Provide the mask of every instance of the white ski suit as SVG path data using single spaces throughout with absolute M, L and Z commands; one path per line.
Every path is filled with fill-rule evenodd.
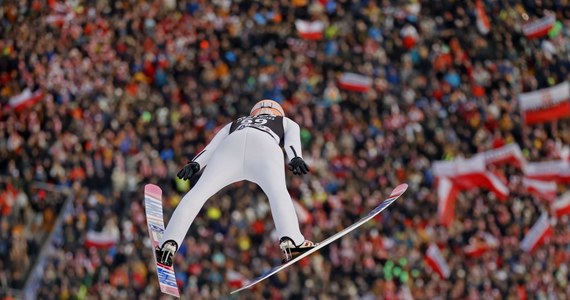
M 226 186 L 237 181 L 246 180 L 256 183 L 264 192 L 268 198 L 277 233 L 279 237 L 289 236 L 297 245 L 306 241 L 300 231 L 298 220 L 292 201 L 286 187 L 283 151 L 281 147 L 285 150 L 289 161 L 297 156 L 302 158 L 299 125 L 287 117 L 268 115 L 260 115 L 255 117 L 249 116 L 240 118 L 228 124 L 221 129 L 203 151 L 194 158 L 195 162 L 199 163 L 203 173 L 198 181 L 182 199 L 172 216 L 158 245 L 162 245 L 165 241 L 172 240 L 180 246 L 193 221 L 207 200 L 217 192 Z

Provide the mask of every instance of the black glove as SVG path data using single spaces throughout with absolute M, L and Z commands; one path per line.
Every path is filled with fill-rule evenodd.
M 289 162 L 288 166 L 289 170 L 293 172 L 296 175 L 301 175 L 306 174 L 310 171 L 308 166 L 301 157 L 295 157 Z
M 200 170 L 200 166 L 197 162 L 191 161 L 186 165 L 178 172 L 177 177 L 184 180 L 188 180 L 189 179 Z

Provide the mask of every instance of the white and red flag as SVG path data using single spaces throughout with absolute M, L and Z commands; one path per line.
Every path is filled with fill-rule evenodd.
M 526 164 L 526 160 L 521 150 L 519 145 L 515 143 L 511 143 L 501 147 L 493 149 L 477 154 L 478 155 L 483 155 L 486 165 L 491 165 L 510 164 L 521 168 Z
M 520 108 L 526 124 L 532 124 L 546 122 L 564 118 L 570 117 L 570 82 L 564 82 L 555 86 L 538 90 L 536 91 L 520 94 L 518 98 Z
M 241 273 L 234 270 L 229 270 L 226 274 L 226 278 L 228 282 L 230 287 L 237 289 L 242 287 L 248 279 L 242 274 Z
M 485 35 L 490 32 L 490 30 L 491 26 L 490 21 L 485 11 L 483 2 L 480 0 L 476 0 L 475 4 L 476 24 L 478 29 L 481 34 Z
M 481 186 L 487 188 L 495 194 L 499 200 L 505 201 L 508 197 L 510 192 L 506 182 L 507 181 L 502 179 L 493 172 L 487 171 L 481 178 Z
M 27 88 L 19 94 L 14 96 L 9 99 L 9 103 L 10 107 L 11 107 L 17 111 L 19 111 L 34 105 L 43 99 L 43 94 L 41 90 L 36 90 L 38 91 L 33 92 L 28 88 Z
M 346 72 L 341 75 L 339 82 L 339 87 L 346 90 L 357 92 L 366 92 L 371 88 L 372 84 L 372 79 L 367 76 L 355 73 Z
M 474 258 L 479 257 L 488 251 L 495 248 L 499 246 L 499 240 L 489 233 L 485 232 L 480 236 L 473 237 L 470 241 L 469 245 L 464 248 L 464 252 L 466 256 Z
M 300 38 L 311 40 L 322 40 L 323 36 L 325 25 L 322 21 L 318 20 L 314 21 L 296 20 L 295 23 L 296 29 L 298 30 Z
M 458 192 L 459 192 L 458 187 L 453 184 L 453 182 L 446 177 L 442 177 L 438 179 L 437 187 L 438 201 L 438 218 L 441 225 L 447 226 L 451 225 L 454 219 L 455 205 Z
M 413 48 L 416 44 L 419 38 L 419 35 L 416 28 L 413 25 L 407 24 L 400 31 L 400 35 L 402 38 L 402 43 L 405 49 L 409 49 Z
M 474 188 L 485 188 L 495 193 L 498 198 L 505 201 L 509 194 L 509 190 L 506 184 L 496 175 L 486 169 L 485 160 L 484 156 L 480 155 L 476 155 L 469 159 L 459 159 L 452 161 L 436 161 L 433 165 L 433 172 L 436 177 L 448 177 L 452 182 L 458 186 L 459 190 L 470 190 Z
M 536 197 L 540 199 L 545 200 L 549 202 L 553 201 L 556 197 L 557 190 L 557 186 L 556 182 L 552 181 L 545 181 L 527 178 L 525 177 L 522 182 L 524 188 L 530 193 Z
M 444 259 L 439 248 L 436 244 L 430 244 L 426 252 L 425 258 L 425 262 L 435 271 L 439 274 L 442 279 L 447 279 L 450 275 L 450 269 L 447 263 Z
M 559 198 L 554 202 L 552 204 L 552 208 L 553 212 L 556 217 L 561 217 L 561 216 L 570 214 L 570 192 L 566 192 Z
M 555 16 L 549 15 L 535 21 L 528 23 L 523 26 L 523 32 L 525 36 L 529 39 L 533 39 L 542 37 L 548 34 L 548 33 L 552 28 L 556 22 Z
M 66 2 L 65 3 L 61 2 L 56 2 L 52 5 L 50 5 L 51 13 L 45 19 L 47 23 L 56 26 L 60 27 L 73 20 L 76 15 L 74 11 L 72 6 Z
M 527 163 L 523 170 L 525 177 L 532 179 L 540 180 L 545 181 L 555 181 L 559 183 L 570 183 L 570 162 L 562 160 L 557 160 L 555 161 L 537 162 Z
M 532 252 L 544 243 L 547 238 L 553 235 L 553 228 L 550 222 L 550 219 L 547 213 L 542 213 L 542 214 L 537 221 L 528 232 L 523 239 L 520 244 L 520 248 L 524 251 L 533 253 Z
M 84 246 L 88 248 L 92 247 L 99 248 L 103 249 L 113 247 L 119 240 L 119 233 L 116 231 L 103 231 L 99 232 L 95 231 L 88 231 L 87 234 Z

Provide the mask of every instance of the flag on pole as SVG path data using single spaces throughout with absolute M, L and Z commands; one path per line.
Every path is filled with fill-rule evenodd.
M 371 88 L 372 84 L 372 80 L 370 77 L 354 73 L 346 72 L 342 74 L 339 83 L 339 87 L 346 90 L 357 92 L 366 92 Z
M 544 181 L 527 178 L 525 177 L 522 182 L 524 188 L 533 195 L 538 198 L 550 202 L 556 198 L 557 186 L 556 182 L 552 181 Z
M 556 21 L 555 16 L 549 15 L 535 21 L 528 23 L 523 26 L 523 32 L 525 36 L 529 39 L 533 39 L 542 37 L 547 35 L 550 30 L 554 25 Z
M 21 93 L 14 96 L 9 99 L 9 106 L 17 111 L 20 111 L 26 108 L 31 107 L 43 99 L 43 94 L 41 90 L 36 90 L 38 91 L 32 92 L 28 87 Z
M 554 202 L 552 204 L 552 209 L 554 213 L 555 216 L 559 218 L 560 217 L 564 215 L 570 214 L 570 192 L 566 192 L 559 198 Z
M 474 258 L 479 257 L 488 251 L 495 248 L 499 246 L 499 240 L 489 233 L 485 231 L 481 237 L 473 237 L 471 240 L 469 245 L 464 248 L 464 252 L 466 256 Z
M 96 231 L 88 231 L 87 234 L 84 247 L 88 248 L 93 247 L 103 249 L 109 248 L 114 246 L 119 240 L 119 232 L 107 231 L 98 232 Z
M 476 0 L 475 4 L 476 24 L 478 29 L 481 34 L 485 35 L 489 33 L 491 25 L 488 17 L 485 11 L 483 2 L 480 0 Z
M 509 164 L 522 168 L 525 164 L 526 160 L 521 150 L 519 145 L 515 143 L 511 143 L 506 145 L 499 148 L 493 149 L 477 154 L 478 155 L 483 155 L 486 165 L 499 165 L 504 163 Z
M 438 246 L 432 243 L 428 248 L 426 252 L 425 259 L 426 264 L 428 265 L 435 271 L 439 274 L 442 279 L 447 279 L 450 275 L 450 271 L 449 267 L 447 263 L 444 259 Z
M 508 197 L 509 193 L 509 189 L 505 182 L 495 174 L 491 172 L 487 171 L 484 175 L 482 181 L 481 186 L 486 188 L 493 192 L 500 200 L 505 201 Z
M 536 91 L 520 94 L 518 98 L 520 108 L 526 124 L 531 124 L 540 123 L 570 117 L 570 82 L 564 82 L 555 86 L 538 90 Z
M 570 162 L 562 160 L 555 161 L 537 162 L 527 163 L 523 170 L 525 177 L 532 179 L 547 181 L 555 181 L 561 183 L 570 183 Z
M 229 286 L 235 289 L 241 288 L 247 280 L 241 273 L 234 270 L 229 270 L 226 274 L 226 276 Z
M 446 226 L 450 226 L 454 219 L 455 204 L 458 192 L 459 192 L 458 188 L 454 185 L 452 181 L 445 177 L 443 177 L 438 179 L 437 187 L 438 199 L 438 216 L 440 224 Z
M 457 185 L 460 191 L 463 190 L 470 190 L 474 188 L 485 188 L 493 192 L 499 199 L 504 200 L 509 196 L 509 190 L 506 184 L 496 175 L 486 169 L 484 156 L 480 155 L 476 155 L 469 159 L 460 159 L 453 161 L 436 161 L 433 165 L 433 172 L 435 177 L 447 177 Z
M 318 20 L 316 21 L 312 21 L 296 20 L 295 25 L 298 31 L 301 38 L 311 40 L 321 40 L 323 37 L 324 27 L 324 23 Z
M 419 35 L 416 28 L 413 25 L 407 24 L 400 30 L 400 34 L 402 38 L 402 44 L 404 48 L 408 50 L 414 47 L 419 39 Z
M 60 27 L 71 21 L 76 17 L 75 13 L 72 7 L 68 3 L 57 2 L 53 4 L 55 5 L 51 5 L 51 12 L 45 19 L 47 23 L 51 25 Z
M 520 248 L 524 251 L 532 253 L 535 250 L 542 244 L 544 243 L 547 238 L 553 235 L 553 229 L 550 223 L 550 220 L 547 213 L 544 211 L 537 221 L 528 232 L 520 244 Z

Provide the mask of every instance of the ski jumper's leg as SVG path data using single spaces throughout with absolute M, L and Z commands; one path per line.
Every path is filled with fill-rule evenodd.
M 298 220 L 292 200 L 287 190 L 286 185 L 284 161 L 284 156 L 281 149 L 273 138 L 268 134 L 259 130 L 252 129 L 248 138 L 249 142 L 246 146 L 245 159 L 245 175 L 246 179 L 259 185 L 268 198 L 277 233 L 279 237 L 289 236 L 297 246 L 305 241 L 305 239 L 300 230 Z
M 213 195 L 226 186 L 230 184 L 243 179 L 243 154 L 246 140 L 244 132 L 235 132 L 227 137 L 214 152 L 208 162 L 201 177 L 194 187 L 184 195 L 171 217 L 162 237 L 159 242 L 160 245 L 169 240 L 174 240 L 179 247 L 183 241 L 192 223 L 207 200 Z

